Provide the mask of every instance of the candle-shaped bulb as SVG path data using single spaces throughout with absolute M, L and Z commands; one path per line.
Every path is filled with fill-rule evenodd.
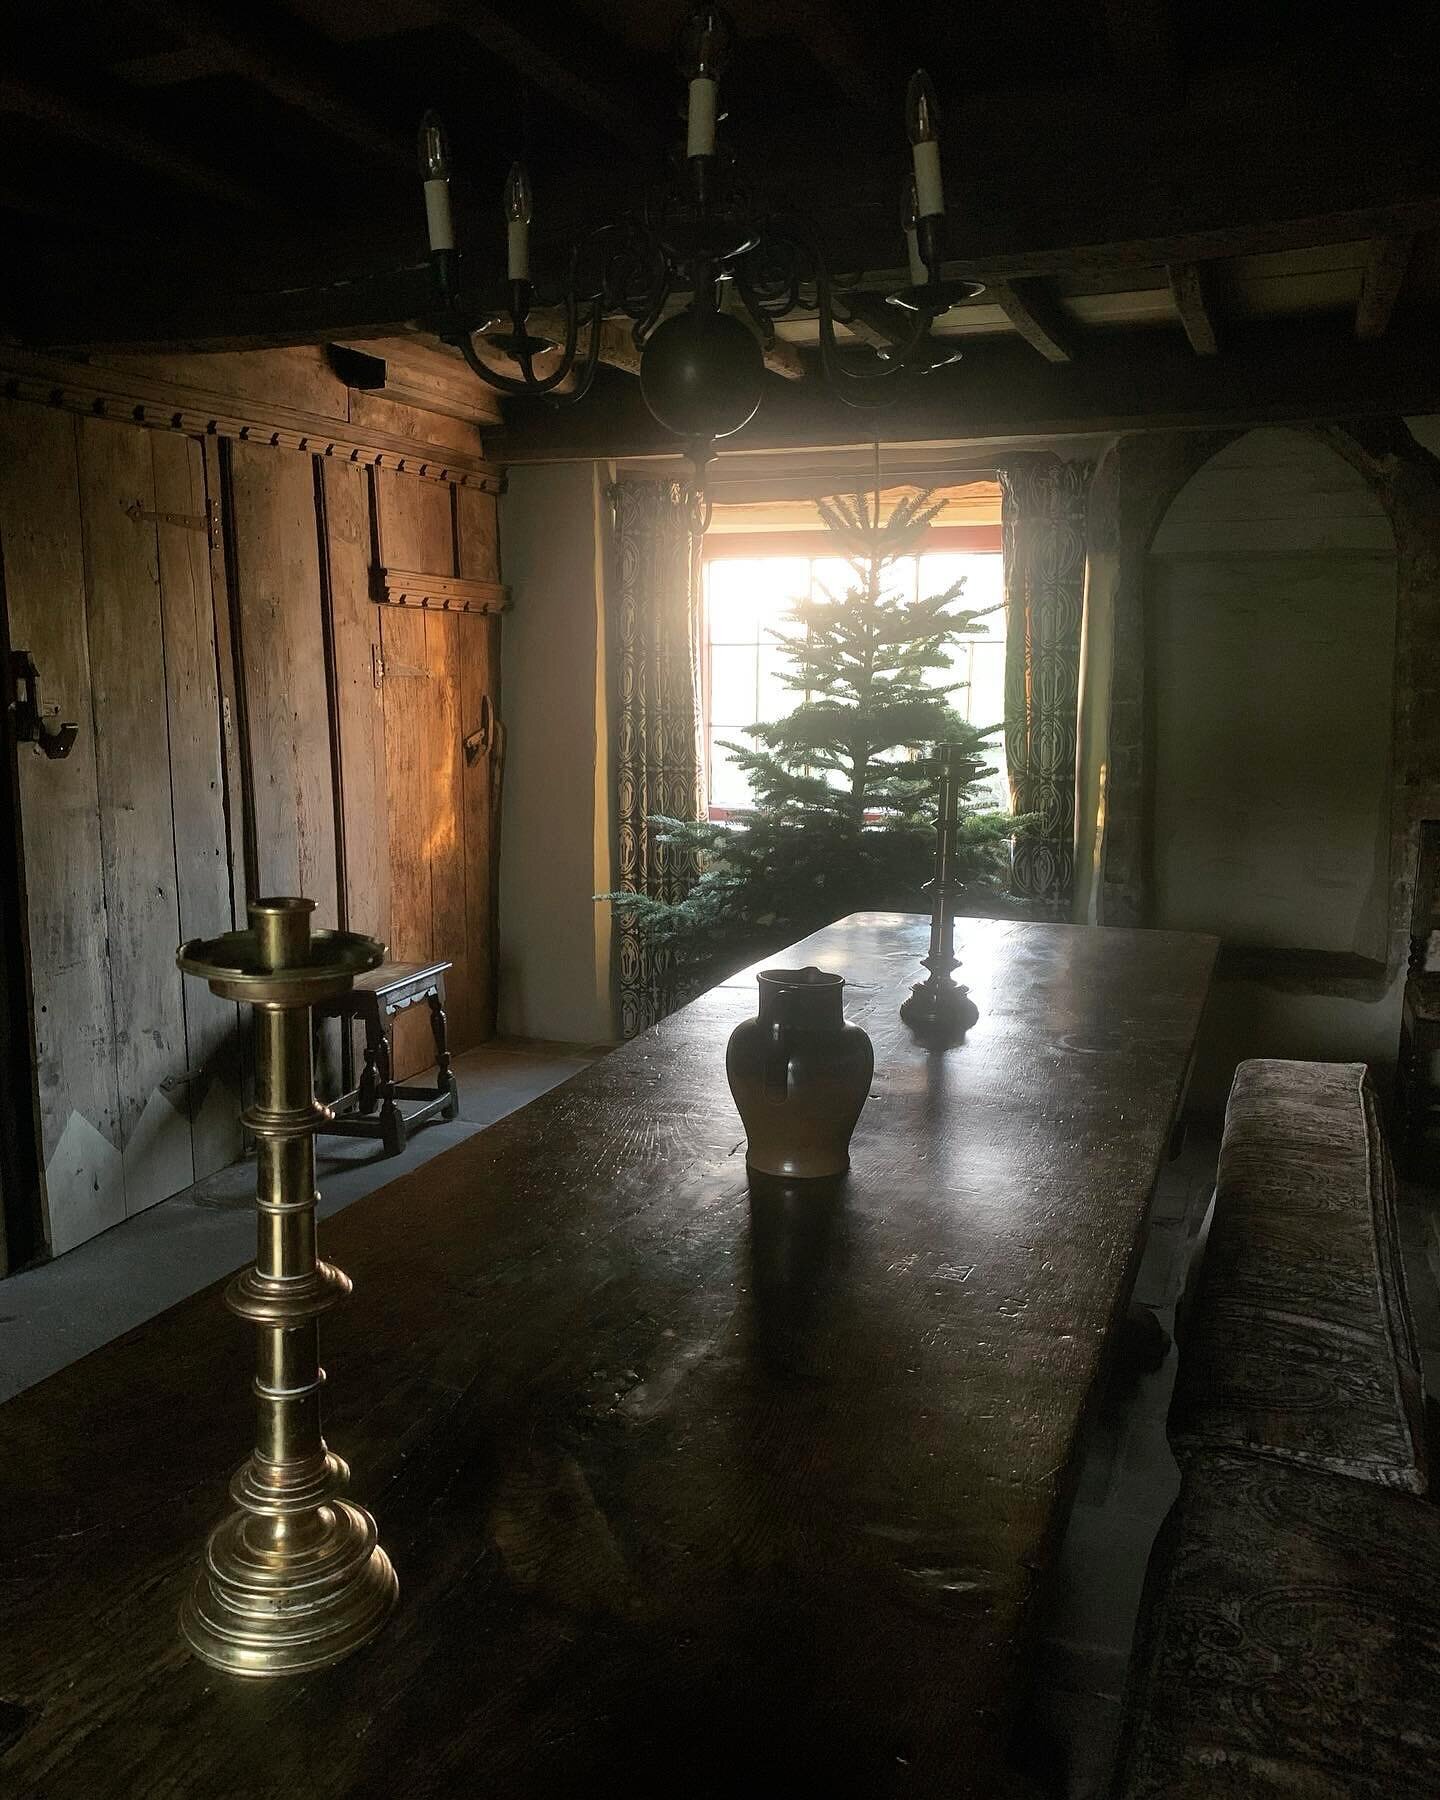
M 505 186 L 504 195 L 505 216 L 509 222 L 530 225 L 533 217 L 533 200 L 528 175 L 523 164 L 518 161 L 512 164 Z
M 419 166 L 423 179 L 448 179 L 450 174 L 448 142 L 440 118 L 432 111 L 427 111 L 422 118 L 419 130 Z
M 433 112 L 427 112 L 422 119 L 419 134 L 419 159 L 424 188 L 429 247 L 432 254 L 454 251 L 454 237 L 449 188 L 450 166 L 446 135 L 439 119 Z
M 722 9 L 713 5 L 694 8 L 681 29 L 677 44 L 677 63 L 688 84 L 686 157 L 714 155 L 718 113 L 718 79 L 728 64 L 733 33 L 728 17 Z
M 726 12 L 718 6 L 702 5 L 694 8 L 683 23 L 678 36 L 676 52 L 679 71 L 685 80 L 707 79 L 712 82 L 718 81 L 728 65 L 734 36 L 732 25 Z
M 529 233 L 533 208 L 529 180 L 523 164 L 517 161 L 511 167 L 504 189 L 504 211 L 507 223 L 508 257 L 508 273 L 510 281 L 529 281 Z
M 939 118 L 939 106 L 933 83 L 925 70 L 919 68 L 911 77 L 907 91 L 906 108 L 907 135 L 912 146 L 920 143 L 938 140 Z
M 939 106 L 932 82 L 925 70 L 917 70 L 910 80 L 906 103 L 907 132 L 911 145 L 917 197 L 917 217 L 924 218 L 940 215 L 945 211 L 938 135 L 939 127 Z
M 919 246 L 918 229 L 918 200 L 916 183 L 913 173 L 906 181 L 902 199 L 902 220 L 906 246 L 910 280 L 912 288 L 919 288 L 928 285 L 930 278 Z

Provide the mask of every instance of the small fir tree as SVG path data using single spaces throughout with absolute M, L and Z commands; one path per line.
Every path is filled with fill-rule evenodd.
M 984 615 L 958 608 L 963 581 L 935 595 L 908 600 L 886 584 L 894 562 L 916 554 L 944 503 L 925 492 L 901 498 L 883 522 L 877 496 L 845 495 L 817 503 L 824 525 L 853 574 L 845 594 L 798 598 L 789 617 L 798 634 L 773 633 L 792 662 L 780 679 L 798 698 L 787 717 L 746 728 L 755 745 L 725 744 L 749 780 L 755 805 L 732 824 L 658 819 L 665 841 L 697 851 L 702 872 L 688 897 L 676 904 L 625 893 L 607 897 L 634 914 L 650 941 L 673 952 L 680 986 L 695 985 L 856 910 L 925 910 L 934 852 L 934 783 L 916 767 L 914 755 L 941 741 L 965 746 L 972 770 L 963 794 L 957 870 L 975 904 L 1004 894 L 1011 838 L 1020 822 L 988 806 L 978 784 L 994 774 L 988 741 L 1000 727 L 974 728 L 955 711 L 948 698 L 960 684 L 936 685 L 926 676 L 950 667 L 949 646 Z

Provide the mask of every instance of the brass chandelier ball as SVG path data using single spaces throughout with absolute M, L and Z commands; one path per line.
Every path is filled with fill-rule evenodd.
M 659 324 L 645 345 L 641 361 L 640 380 L 643 399 L 654 418 L 670 431 L 686 439 L 723 438 L 740 430 L 755 414 L 761 402 L 764 376 L 762 352 L 756 336 L 731 314 L 690 310 Z

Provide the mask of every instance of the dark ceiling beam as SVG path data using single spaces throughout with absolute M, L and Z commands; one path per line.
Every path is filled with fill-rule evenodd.
M 1175 102 L 1181 91 L 1181 73 L 1171 0 L 1100 0 L 1108 51 L 1108 60 L 1117 81 L 1132 97 L 1164 104 Z
M 151 52 L 109 63 L 110 74 L 130 86 L 145 88 L 174 86 L 226 72 L 225 59 L 187 43 L 171 50 Z
M 1392 315 L 1404 285 L 1414 249 L 1415 233 L 1386 234 L 1372 241 L 1362 273 L 1361 287 L 1355 318 L 1355 336 L 1362 341 L 1373 341 L 1384 336 L 1389 327 Z
M 874 64 L 867 45 L 865 34 L 829 0 L 790 0 L 783 10 L 784 23 L 792 35 L 798 38 L 848 102 L 870 114 L 879 111 L 885 98 L 877 89 Z M 897 130 L 900 122 L 899 98 L 895 96 Z
M 1191 347 L 1197 355 L 1210 356 L 1218 354 L 1220 348 L 1213 299 L 1209 291 L 1209 282 L 1203 267 L 1195 262 L 1179 262 L 1168 265 L 1166 272 L 1173 301 Z
M 1356 343 L 1347 320 L 1292 320 L 1233 327 L 1224 357 L 1197 358 L 1179 334 L 1151 328 L 1089 331 L 1083 360 L 1066 365 L 1049 364 L 1011 336 L 968 342 L 962 363 L 914 380 L 888 408 L 859 410 L 845 405 L 815 376 L 802 383 L 769 382 L 757 418 L 720 451 L 843 447 L 875 441 L 964 443 L 1161 429 L 1203 429 L 1440 411 L 1440 332 L 1394 329 L 1377 343 Z M 586 403 L 557 413 L 511 405 L 504 433 L 486 444 L 499 461 L 543 461 L 674 454 L 675 440 L 650 418 L 634 380 L 605 373 L 604 384 Z
M 12 72 L 0 73 L 0 112 L 27 119 L 129 165 L 143 169 L 193 193 L 244 211 L 274 213 L 274 202 L 246 184 L 221 173 L 176 146 L 158 138 L 130 117 L 129 109 L 120 103 L 102 103 L 54 91 L 44 84 Z
M 257 9 L 249 7 L 233 18 L 203 0 L 129 0 L 130 7 L 200 54 L 214 68 L 221 68 L 258 86 L 286 106 L 305 115 L 338 138 L 374 159 L 411 166 L 415 155 L 412 139 L 382 128 L 334 86 L 309 55 L 267 41 L 255 22 Z
M 983 297 L 999 305 L 1012 325 L 1031 347 L 1052 363 L 1067 363 L 1076 359 L 1077 337 L 1073 322 L 1056 297 L 1049 283 L 1042 278 L 1022 277 L 1013 280 L 993 282 Z
M 550 48 L 557 35 L 553 30 L 533 31 L 522 28 L 479 0 L 433 0 L 434 10 L 450 24 L 572 112 L 594 124 L 616 142 L 638 153 L 654 152 L 660 141 L 636 105 L 635 96 L 612 91 L 594 78 L 579 72 Z

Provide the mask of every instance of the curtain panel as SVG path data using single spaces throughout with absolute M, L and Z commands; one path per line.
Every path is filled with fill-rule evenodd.
M 1035 816 L 1034 834 L 1016 839 L 1012 877 L 1016 891 L 1059 917 L 1067 913 L 1073 890 L 1078 693 L 1085 570 L 1085 507 L 1092 465 L 1040 453 L 1014 457 L 1000 470 L 1005 596 L 1007 628 L 1004 737 L 1013 810 Z
M 618 677 L 618 889 L 667 901 L 684 899 L 699 871 L 694 853 L 659 843 L 653 816 L 699 819 L 704 801 L 701 751 L 699 562 L 690 509 L 681 483 L 622 479 L 610 489 L 615 512 L 615 652 Z M 650 944 L 629 912 L 616 912 L 620 1017 L 623 1037 L 632 1037 L 665 1015 L 675 1002 L 670 955 Z

